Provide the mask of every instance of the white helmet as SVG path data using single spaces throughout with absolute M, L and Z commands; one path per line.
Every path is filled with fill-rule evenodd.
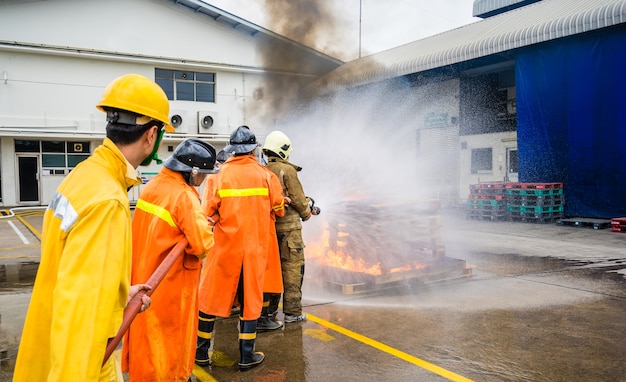
M 270 151 L 274 153 L 283 159 L 288 159 L 292 146 L 290 139 L 281 131 L 273 131 L 266 137 L 263 148 L 263 151 Z

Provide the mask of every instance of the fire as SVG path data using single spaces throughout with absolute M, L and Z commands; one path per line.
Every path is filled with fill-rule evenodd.
M 377 276 L 382 274 L 380 262 L 370 266 L 362 259 L 354 259 L 352 256 L 346 255 L 342 252 L 337 252 L 328 250 L 323 257 L 319 258 L 319 262 L 325 265 L 361 273 L 363 273 Z
M 341 240 L 335 242 L 336 251 L 330 249 L 329 240 L 329 234 L 326 228 L 321 237 L 312 243 L 307 245 L 307 256 L 322 265 L 375 276 L 379 276 L 385 273 L 392 273 L 423 269 L 428 265 L 421 263 L 413 263 L 383 271 L 380 261 L 374 264 L 368 263 L 362 258 L 350 255 L 345 252 L 346 242 Z M 338 232 L 336 237 L 343 238 L 348 237 L 350 233 Z

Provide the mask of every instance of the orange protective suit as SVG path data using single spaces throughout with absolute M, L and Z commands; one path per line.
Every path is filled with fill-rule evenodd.
M 213 236 L 211 228 L 201 207 L 197 189 L 186 183 L 181 174 L 164 167 L 141 191 L 132 221 L 133 237 L 133 254 L 131 282 L 145 283 L 176 243 L 185 237 L 189 243 L 183 255 L 178 258 L 153 294 L 151 307 L 137 316 L 131 325 L 123 344 L 123 370 L 128 371 L 130 380 L 134 382 L 149 381 L 187 381 L 193 369 L 197 323 L 197 292 L 201 269 L 201 260 L 213 245 Z
M 275 243 L 270 243 L 268 249 L 268 258 L 263 291 L 273 293 L 282 293 L 283 289 L 281 267 L 279 250 L 277 242 Z M 210 203 L 215 193 L 219 174 L 209 174 L 206 179 L 202 199 L 202 209 L 208 217 Z M 203 269 L 199 289 L 198 299 L 200 311 L 205 312 L 208 306 L 207 299 L 209 298 L 208 293 L 208 279 L 204 277 L 207 267 L 206 265 Z M 270 223 L 270 235 L 276 236 L 275 225 Z M 275 216 L 273 213 L 271 217 L 273 222 L 275 221 Z M 232 303 L 237 305 L 237 300 Z
M 282 290 L 282 283 L 276 238 L 273 230 L 275 215 L 284 216 L 284 204 L 280 182 L 272 172 L 257 162 L 256 158 L 250 155 L 232 157 L 221 166 L 214 195 L 205 201 L 208 205 L 205 211 L 216 221 L 214 231 L 216 244 L 210 257 L 206 260 L 200 295 L 200 311 L 209 315 L 229 317 L 240 276 L 243 269 L 244 306 L 242 320 L 256 320 L 260 315 L 263 302 L 263 291 L 269 287 L 271 291 Z M 272 276 L 265 277 L 270 253 L 277 258 L 269 263 L 275 263 Z M 270 285 L 265 286 L 266 277 Z

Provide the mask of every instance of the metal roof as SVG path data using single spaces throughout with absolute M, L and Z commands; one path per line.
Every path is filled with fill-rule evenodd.
M 530 4 L 542 0 L 474 0 L 473 7 L 473 16 L 483 18 L 488 17 Z
M 212 18 L 217 21 L 224 23 L 235 29 L 248 33 L 252 36 L 261 33 L 299 47 L 336 64 L 342 64 L 343 61 L 286 37 L 277 33 L 271 31 L 251 22 L 212 5 L 202 0 L 171 0 L 175 3 L 191 9 L 196 13 L 200 13 Z
M 495 54 L 526 46 L 616 25 L 626 23 L 626 0 L 544 0 L 433 36 L 346 63 L 315 82 L 310 86 L 323 93 L 373 83 L 413 73 L 417 73 Z

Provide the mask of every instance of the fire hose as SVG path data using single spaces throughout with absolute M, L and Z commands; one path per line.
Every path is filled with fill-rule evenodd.
M 319 207 L 315 206 L 315 201 L 312 197 L 308 197 L 307 195 L 306 199 L 307 198 L 309 202 L 308 204 L 312 214 L 314 215 L 318 215 L 321 213 L 321 209 Z
M 123 320 L 120 328 L 115 337 L 109 339 L 107 345 L 104 357 L 103 364 L 105 364 L 129 328 L 132 322 L 141 309 L 143 295 L 151 296 L 179 256 L 183 254 L 188 242 L 186 239 L 182 239 L 175 245 L 146 282 L 152 288 L 149 290 L 141 290 L 135 294 L 124 310 Z

